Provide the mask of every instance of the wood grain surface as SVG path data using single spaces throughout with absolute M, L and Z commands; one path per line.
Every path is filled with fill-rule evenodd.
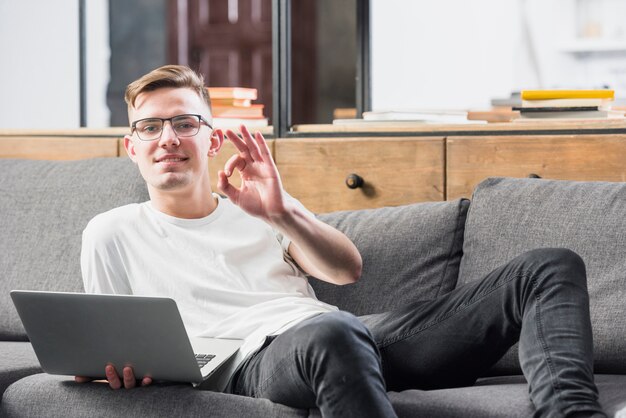
M 318 213 L 330 211 L 379 207 L 389 205 L 393 206 L 423 201 L 439 201 L 444 199 L 444 137 L 423 137 L 421 138 L 357 138 L 281 139 L 275 141 L 275 158 L 286 191 L 298 199 L 311 210 Z M 365 180 L 362 187 L 355 189 L 348 188 L 345 182 L 349 174 L 357 174 Z
M 526 177 L 530 174 L 537 174 L 543 178 L 588 181 L 626 181 L 626 135 L 547 135 L 543 136 L 456 137 L 447 137 L 447 199 L 451 200 L 460 197 L 470 197 L 475 186 L 485 178 L 497 176 Z

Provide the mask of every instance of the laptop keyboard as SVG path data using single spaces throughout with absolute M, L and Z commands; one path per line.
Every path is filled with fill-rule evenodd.
M 195 354 L 196 359 L 199 367 L 201 368 L 205 366 L 208 362 L 215 358 L 215 355 L 209 354 Z

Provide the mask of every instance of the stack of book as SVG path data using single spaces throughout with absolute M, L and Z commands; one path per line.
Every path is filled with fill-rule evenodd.
M 614 90 L 600 90 L 525 90 L 521 92 L 522 106 L 512 108 L 520 112 L 520 118 L 514 121 L 560 120 L 587 119 L 597 120 L 602 119 L 624 119 L 624 111 L 611 110 L 611 106 L 614 100 Z
M 264 105 L 251 102 L 257 99 L 257 89 L 240 87 L 208 87 L 210 99 L 211 97 L 213 121 L 216 128 L 227 129 L 233 128 L 237 129 L 242 124 L 249 128 L 268 127 L 268 120 L 264 114 Z

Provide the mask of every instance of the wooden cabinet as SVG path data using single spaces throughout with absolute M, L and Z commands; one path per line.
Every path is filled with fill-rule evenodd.
M 11 158 L 49 160 L 74 160 L 101 157 L 118 157 L 118 137 L 85 137 L 77 138 L 73 136 L 22 136 L 0 135 L 0 158 Z
M 626 181 L 626 122 L 619 120 L 611 123 L 607 121 L 556 125 L 538 124 L 531 126 L 524 124 L 463 125 L 464 132 L 459 127 L 423 125 L 391 127 L 387 124 L 379 128 L 362 126 L 363 131 L 347 131 L 341 126 L 328 126 L 324 132 L 317 133 L 325 138 L 314 137 L 312 132 L 302 131 L 303 137 L 282 138 L 268 141 L 286 190 L 312 210 L 319 213 L 331 211 L 402 205 L 417 202 L 451 200 L 461 197 L 470 197 L 476 185 L 486 178 L 497 176 L 524 177 L 535 174 L 544 178 L 589 181 Z M 122 138 L 129 128 L 111 128 L 98 130 L 82 129 L 62 131 L 38 131 L 0 130 L 0 158 L 63 159 L 126 156 Z M 217 156 L 209 161 L 212 186 L 216 190 L 217 173 L 237 149 L 227 140 Z M 363 180 L 361 187 L 349 188 L 345 181 L 352 173 Z M 240 186 L 239 174 L 233 174 L 232 184 Z
M 422 201 L 444 201 L 444 137 L 384 137 L 380 138 L 319 138 L 279 139 L 275 141 L 274 156 L 286 191 L 301 201 L 307 208 L 318 213 L 337 210 L 372 208 L 390 205 L 399 205 Z M 346 180 L 352 173 L 363 179 L 363 184 L 353 190 L 346 185 Z
M 461 197 L 470 197 L 475 186 L 485 178 L 496 176 L 526 177 L 530 174 L 537 174 L 543 178 L 588 181 L 626 181 L 626 134 L 618 134 L 531 135 L 458 137 L 452 136 L 447 138 L 446 180 L 447 178 L 446 197 L 449 200 Z

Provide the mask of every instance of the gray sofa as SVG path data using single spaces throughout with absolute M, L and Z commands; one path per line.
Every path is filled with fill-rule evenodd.
M 579 253 L 587 263 L 595 349 L 595 370 L 603 407 L 610 416 L 626 417 L 626 183 L 595 183 L 499 178 L 486 180 L 478 186 L 471 200 L 453 201 L 324 214 L 319 217 L 345 232 L 358 246 L 364 258 L 363 277 L 357 284 L 337 288 L 311 280 L 319 298 L 358 315 L 383 311 L 410 301 L 433 298 L 478 278 L 500 264 L 529 249 L 545 247 L 567 247 Z M 133 164 L 125 157 L 68 162 L 0 160 L 0 276 L 0 415 L 9 417 L 128 416 L 304 417 L 320 415 L 318 410 L 300 410 L 263 400 L 197 390 L 186 384 L 156 384 L 151 387 L 113 391 L 105 383 L 75 384 L 71 377 L 43 374 L 8 295 L 11 289 L 38 289 L 82 292 L 79 262 L 81 233 L 88 220 L 97 213 L 126 203 L 143 201 L 148 198 L 143 182 Z M 430 391 L 410 390 L 388 394 L 401 417 L 530 417 L 534 412 L 513 348 L 488 374 L 472 387 Z

